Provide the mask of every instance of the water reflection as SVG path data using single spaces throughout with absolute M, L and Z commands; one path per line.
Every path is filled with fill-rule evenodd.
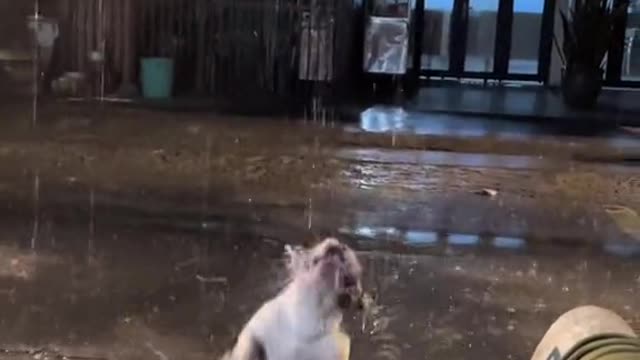
M 526 244 L 525 240 L 520 238 L 506 237 L 497 237 L 492 240 L 493 246 L 498 248 L 513 249 L 517 249 L 524 248 Z
M 489 244 L 496 249 L 517 250 L 525 248 L 526 242 L 523 238 L 507 237 L 497 236 L 493 238 L 489 237 L 490 241 L 484 241 L 484 237 L 474 234 L 450 233 L 441 233 L 434 231 L 421 230 L 417 229 L 404 230 L 392 227 L 359 226 L 354 228 L 344 227 L 339 232 L 346 235 L 352 235 L 360 238 L 359 243 L 365 247 L 381 245 L 380 241 L 399 243 L 403 244 L 410 248 L 416 248 L 433 247 L 438 245 L 447 246 L 445 245 L 462 247 L 479 246 Z
M 391 236 L 397 236 L 401 233 L 399 230 L 392 227 L 371 227 L 363 226 L 355 229 L 353 233 L 356 235 L 373 239 L 387 238 Z
M 471 246 L 478 245 L 480 240 L 479 236 L 475 235 L 459 234 L 449 234 L 448 239 L 448 243 L 452 245 L 465 246 Z
M 405 237 L 405 243 L 410 246 L 422 247 L 423 246 L 432 246 L 437 244 L 438 240 L 438 234 L 434 232 L 420 231 L 412 230 L 406 232 Z
M 498 236 L 440 232 L 416 229 L 404 230 L 392 227 L 359 226 L 354 228 L 345 227 L 340 230 L 340 234 L 356 236 L 359 246 L 364 249 L 369 248 L 384 247 L 389 244 L 401 244 L 407 247 L 407 250 L 430 249 L 442 254 L 447 254 L 446 247 L 471 250 L 490 249 L 506 251 L 519 251 L 527 250 L 527 252 L 554 251 L 554 244 L 549 244 L 540 239 L 528 240 L 524 237 Z M 632 241 L 617 241 L 603 240 L 600 247 L 591 248 L 587 243 L 581 246 L 579 241 L 574 243 L 576 248 L 600 251 L 609 255 L 631 258 L 640 257 L 640 244 Z
M 495 139 L 516 140 L 524 140 L 538 138 L 542 136 L 574 135 L 578 136 L 593 135 L 593 128 L 570 125 L 568 129 L 564 124 L 545 124 L 484 117 L 478 117 L 467 115 L 463 116 L 447 113 L 408 111 L 401 107 L 381 106 L 375 106 L 367 109 L 361 113 L 359 117 L 360 129 L 369 132 L 381 133 L 388 132 L 422 135 L 472 137 L 482 137 Z M 637 138 L 623 131 L 604 132 L 600 139 L 605 141 L 608 145 L 625 150 L 631 150 L 637 146 Z M 616 99 L 624 95 L 616 94 Z M 464 94 L 471 95 L 471 93 L 462 92 Z
M 557 162 L 535 156 L 505 155 L 466 153 L 458 152 L 436 151 L 391 150 L 387 149 L 383 150 L 367 148 L 361 148 L 359 149 L 349 149 L 341 150 L 337 153 L 339 157 L 359 161 L 392 164 L 421 164 L 439 166 L 439 165 L 472 167 L 493 168 L 522 169 L 530 169 L 547 168 L 555 166 L 559 166 Z M 362 168 L 366 165 L 358 162 L 355 166 Z M 566 167 L 567 163 L 565 162 L 560 165 Z
M 361 125 L 364 130 L 375 132 L 383 132 L 399 130 L 407 130 L 407 121 L 408 113 L 403 109 L 399 107 L 387 107 L 377 106 L 368 109 L 361 113 Z
M 530 137 L 540 132 L 536 126 L 529 124 L 509 122 L 504 120 L 454 116 L 443 114 L 429 113 L 429 114 L 403 110 L 405 109 L 401 107 L 381 106 L 374 106 L 363 111 L 360 115 L 360 126 L 362 130 L 373 132 L 403 132 L 424 135 L 453 135 L 469 137 L 477 137 L 491 135 L 504 138 L 521 138 Z

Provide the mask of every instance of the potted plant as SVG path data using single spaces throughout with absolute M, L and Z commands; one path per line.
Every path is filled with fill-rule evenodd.
M 565 103 L 571 107 L 586 109 L 594 106 L 600 93 L 604 71 L 604 60 L 612 41 L 613 26 L 620 17 L 625 15 L 629 4 L 629 0 L 573 0 L 573 5 L 568 14 L 561 12 L 562 25 L 564 38 L 562 48 L 563 62 L 561 90 Z

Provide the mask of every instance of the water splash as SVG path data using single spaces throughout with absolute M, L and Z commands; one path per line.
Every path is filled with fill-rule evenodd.
M 307 218 L 307 227 L 310 231 L 313 225 L 313 204 L 312 199 L 310 196 L 308 199 Z

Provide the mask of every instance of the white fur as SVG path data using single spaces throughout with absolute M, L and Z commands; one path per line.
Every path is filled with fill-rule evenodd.
M 342 312 L 336 305 L 336 288 L 333 284 L 329 286 L 321 277 L 321 264 L 313 264 L 313 257 L 323 254 L 327 246 L 340 244 L 337 240 L 329 238 L 308 251 L 304 250 L 287 248 L 290 259 L 291 282 L 274 298 L 264 303 L 244 327 L 233 350 L 224 356 L 223 360 L 344 360 L 348 353 L 344 343 L 346 336 L 341 331 Z M 344 267 L 359 280 L 360 274 L 360 266 L 352 251 L 347 248 Z M 258 350 L 260 346 L 264 349 L 265 359 L 260 359 Z

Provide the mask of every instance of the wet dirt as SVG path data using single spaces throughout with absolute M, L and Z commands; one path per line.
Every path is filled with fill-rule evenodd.
M 554 317 L 579 304 L 593 304 L 610 307 L 639 329 L 640 243 L 637 212 L 640 207 L 640 174 L 635 167 L 572 160 L 573 149 L 587 149 L 599 140 L 579 139 L 568 147 L 565 139 L 544 139 L 565 151 L 536 153 L 540 145 L 518 144 L 513 151 L 482 139 L 449 141 L 447 151 L 417 151 L 407 146 L 371 147 L 372 143 L 345 141 L 345 130 L 291 121 L 215 117 L 102 109 L 42 108 L 35 130 L 19 121 L 0 132 L 0 225 L 0 348 L 10 351 L 1 355 L 10 359 L 51 357 L 55 355 L 111 359 L 212 359 L 228 347 L 244 322 L 262 301 L 275 294 L 284 283 L 283 248 L 285 243 L 310 243 L 325 235 L 337 235 L 355 246 L 366 265 L 365 287 L 378 295 L 371 319 L 355 315 L 346 323 L 353 340 L 352 359 L 500 358 L 526 359 Z M 482 153 L 489 143 L 502 151 Z M 482 195 L 481 189 L 495 189 L 495 196 Z M 392 140 L 392 135 L 376 134 L 376 139 Z

